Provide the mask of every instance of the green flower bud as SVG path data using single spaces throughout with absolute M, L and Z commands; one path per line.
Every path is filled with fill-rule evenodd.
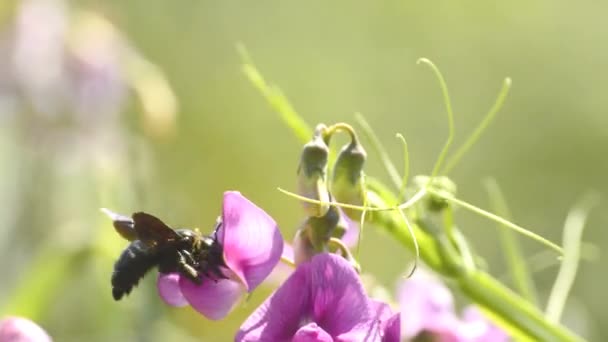
M 331 206 L 325 215 L 321 217 L 309 216 L 303 223 L 298 230 L 294 239 L 293 245 L 294 249 L 294 257 L 296 265 L 309 260 L 316 254 L 328 251 L 328 242 L 334 235 L 341 218 L 339 210 L 335 206 Z
M 363 169 L 366 159 L 366 153 L 363 147 L 354 139 L 351 143 L 342 148 L 334 165 L 331 186 L 331 193 L 338 202 L 362 206 L 364 202 L 365 193 L 363 184 L 364 178 Z M 342 210 L 351 219 L 358 221 L 361 215 L 361 211 L 345 208 Z
M 414 176 L 414 182 L 418 188 L 429 187 L 443 194 L 447 197 L 456 195 L 457 188 L 455 183 L 447 177 L 443 176 L 436 177 L 431 180 L 431 178 L 427 176 Z M 437 212 L 441 211 L 447 207 L 449 203 L 446 199 L 429 193 L 422 202 L 425 209 L 433 212 Z
M 329 202 L 329 192 L 327 186 L 327 168 L 329 148 L 325 139 L 324 133 L 327 127 L 321 123 L 317 127 L 311 141 L 304 145 L 297 173 L 298 185 L 298 193 L 302 196 L 324 202 Z M 325 215 L 329 209 L 329 204 L 322 205 L 313 203 L 303 202 L 304 208 L 308 216 L 321 217 Z

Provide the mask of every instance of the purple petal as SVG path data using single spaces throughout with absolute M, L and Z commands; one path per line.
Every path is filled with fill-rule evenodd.
M 260 306 L 251 314 L 241 327 L 235 338 L 235 342 L 274 341 L 289 341 L 298 330 L 303 319 L 310 316 L 310 297 L 309 278 L 308 276 L 310 265 L 309 263 L 304 263 L 297 268 L 279 289 L 278 289 Z
M 284 242 L 284 247 L 283 252 L 281 257 L 281 261 L 285 261 L 278 263 L 270 274 L 266 279 L 267 284 L 271 284 L 275 287 L 280 286 L 288 277 L 295 269 L 293 266 L 295 262 L 294 257 L 294 250 L 292 246 L 286 242 Z
M 185 298 L 192 307 L 209 319 L 214 320 L 218 320 L 224 318 L 232 309 L 239 300 L 245 291 L 242 284 L 236 281 L 229 279 L 222 279 L 217 281 L 202 277 L 202 285 L 197 285 L 185 277 L 179 277 L 179 286 Z
M 376 320 L 380 322 L 380 327 L 382 338 L 382 342 L 399 342 L 401 333 L 400 320 L 400 313 L 394 314 L 390 306 L 385 303 L 378 301 L 374 300 L 370 300 L 370 303 L 373 309 L 376 314 Z
M 451 329 L 456 319 L 454 312 L 453 298 L 449 290 L 438 279 L 422 270 L 418 270 L 412 278 L 405 280 L 400 284 L 398 293 L 401 312 L 402 335 L 408 338 L 412 338 L 424 331 L 443 331 L 444 324 L 449 329 Z
M 295 254 L 294 250 L 292 246 L 286 242 L 284 242 L 283 250 L 282 252 L 281 259 L 283 259 L 287 261 L 293 263 L 291 264 L 295 263 Z
M 12 342 L 50 342 L 52 341 L 48 334 L 39 326 L 35 323 L 28 319 L 19 317 L 8 317 L 0 320 L 0 341 Z
M 342 334 L 356 331 L 365 337 L 375 320 L 373 310 L 357 274 L 350 263 L 341 257 L 334 254 L 319 254 L 312 259 L 310 267 L 310 283 L 313 302 L 313 319 L 334 337 L 338 337 Z
M 340 214 L 340 221 L 339 225 L 343 225 L 346 229 L 345 233 L 341 239 L 348 247 L 352 247 L 356 245 L 358 241 L 359 231 L 359 224 L 347 216 L 344 212 L 342 208 L 339 208 Z
M 162 300 L 166 303 L 171 306 L 180 307 L 184 306 L 188 304 L 188 302 L 184 296 L 179 285 L 180 274 L 176 273 L 171 273 L 167 274 L 159 273 L 157 281 L 157 286 L 159 294 Z
M 380 323 L 375 314 L 372 306 L 365 293 L 358 276 L 351 265 L 341 257 L 333 254 L 318 254 L 309 262 L 301 264 L 285 283 L 252 314 L 242 326 L 235 341 L 280 341 L 289 340 L 296 334 L 303 322 L 313 322 L 338 341 L 380 341 Z
M 334 341 L 332 337 L 314 322 L 306 325 L 300 328 L 296 333 L 291 341 L 292 342 L 332 342 Z
M 400 315 L 401 314 L 397 313 L 390 318 L 384 322 L 382 327 L 383 333 L 382 342 L 397 342 L 401 341 L 401 324 Z
M 268 214 L 237 192 L 233 191 L 224 192 L 222 224 L 219 230 L 219 241 L 223 247 L 224 259 L 227 265 L 246 286 L 248 291 L 252 291 L 256 287 L 267 277 L 278 262 L 283 251 L 283 239 L 276 223 Z

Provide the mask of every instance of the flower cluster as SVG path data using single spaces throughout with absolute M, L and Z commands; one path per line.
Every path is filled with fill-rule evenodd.
M 298 169 L 298 188 L 300 195 L 323 203 L 302 202 L 308 216 L 297 232 L 294 241 L 295 272 L 245 321 L 237 335 L 235 341 L 400 341 L 400 322 L 398 314 L 394 314 L 387 304 L 371 299 L 366 293 L 357 272 L 358 265 L 347 247 L 357 238 L 357 230 L 352 218 L 358 218 L 356 211 L 345 212 L 337 206 L 326 203 L 333 199 L 351 204 L 362 204 L 362 169 L 365 158 L 365 152 L 358 142 L 353 130 L 349 126 L 341 124 L 328 127 L 321 124 L 315 130 L 312 140 L 304 146 Z M 328 187 L 328 164 L 329 144 L 332 134 L 344 129 L 351 134 L 351 143 L 342 149 L 333 168 L 332 181 Z
M 358 264 L 348 248 L 357 238 L 358 229 L 353 220 L 359 218 L 358 211 L 344 211 L 331 201 L 335 199 L 342 203 L 363 204 L 363 166 L 366 153 L 359 144 L 352 128 L 343 124 L 331 126 L 317 125 L 312 141 L 304 146 L 298 170 L 298 188 L 300 195 L 320 202 L 302 202 L 307 216 L 295 236 L 293 246 L 285 244 L 275 221 L 260 208 L 236 191 L 229 191 L 224 194 L 222 213 L 214 234 L 208 236 L 208 244 L 219 257 L 209 258 L 208 251 L 195 244 L 192 250 L 178 251 L 176 271 L 164 271 L 159 265 L 158 290 L 161 298 L 168 304 L 174 306 L 190 305 L 208 319 L 221 319 L 228 314 L 245 292 L 250 292 L 264 281 L 282 258 L 292 261 L 296 268 L 270 297 L 265 300 L 243 323 L 235 337 L 236 342 L 277 341 L 315 342 L 344 341 L 360 342 L 437 341 L 472 342 L 508 340 L 508 336 L 492 325 L 473 306 L 464 310 L 462 317 L 456 315 L 451 293 L 439 280 L 420 270 L 411 278 L 400 282 L 397 305 L 380 301 L 369 297 L 360 278 Z M 329 145 L 333 133 L 344 130 L 351 134 L 351 142 L 342 149 L 333 167 L 332 182 L 327 181 Z M 131 218 L 114 215 L 113 220 L 118 232 L 130 241 L 141 237 L 133 231 Z M 194 279 L 188 267 L 201 271 Z M 219 270 L 219 275 L 204 270 Z

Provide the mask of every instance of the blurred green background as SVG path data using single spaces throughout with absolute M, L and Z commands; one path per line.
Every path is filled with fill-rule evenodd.
M 300 143 L 243 75 L 235 45 L 242 42 L 266 78 L 279 85 L 308 123 L 354 122 L 353 113 L 361 112 L 378 133 L 397 165 L 401 165 L 401 147 L 393 135 L 401 131 L 409 142 L 412 174 L 429 173 L 448 132 L 440 91 L 432 73 L 414 63 L 420 57 L 428 57 L 442 69 L 451 92 L 456 116 L 456 146 L 463 141 L 491 106 L 505 76 L 513 78 L 513 88 L 500 115 L 450 175 L 458 183 L 459 197 L 484 208 L 490 207 L 482 182 L 488 175 L 497 179 L 506 196 L 516 222 L 558 243 L 568 209 L 589 189 L 605 194 L 608 189 L 608 101 L 608 28 L 605 21 L 608 2 L 528 1 L 492 2 L 468 1 L 332 1 L 285 2 L 114 0 L 96 1 L 6 0 L 0 1 L 0 266 L 0 314 L 21 314 L 36 319 L 58 341 L 103 341 L 228 340 L 250 311 L 272 291 L 270 286 L 258 291 L 225 321 L 211 323 L 191 310 L 166 307 L 155 294 L 155 276 L 149 275 L 126 301 L 113 302 L 110 292 L 112 262 L 126 245 L 99 211 L 100 206 L 126 213 L 145 209 L 173 225 L 211 230 L 221 207 L 221 193 L 236 188 L 276 218 L 288 240 L 304 217 L 298 203 L 275 191 L 278 186 L 294 190 Z M 563 320 L 592 341 L 608 339 L 608 307 L 603 297 L 608 277 L 597 250 L 588 246 L 586 254 L 595 260 L 582 262 Z M 376 276 L 390 291 L 413 257 L 385 235 L 369 228 L 363 242 L 361 261 L 364 270 Z M 494 223 L 459 210 L 458 223 L 496 276 L 506 273 Z M 602 202 L 591 215 L 584 239 L 601 249 L 608 243 L 606 202 Z M 545 300 L 557 272 L 554 265 L 534 274 L 541 297 Z M 387 177 L 376 155 L 370 155 L 367 173 L 386 181 Z M 533 242 L 523 241 L 526 256 L 531 260 L 545 249 Z

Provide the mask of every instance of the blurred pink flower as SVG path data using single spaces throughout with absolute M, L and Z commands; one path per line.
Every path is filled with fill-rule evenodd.
M 48 334 L 39 326 L 29 319 L 18 317 L 6 317 L 0 321 L 0 342 L 50 342 L 52 341 Z
M 453 297 L 450 291 L 440 280 L 430 273 L 419 269 L 412 277 L 401 282 L 398 291 L 398 297 L 401 311 L 400 316 L 402 337 L 414 341 L 418 340 L 448 342 L 482 342 L 489 341 L 494 342 L 509 341 L 508 336 L 501 330 L 496 327 L 481 314 L 475 306 L 469 306 L 464 310 L 462 318 L 458 317 L 455 312 Z

